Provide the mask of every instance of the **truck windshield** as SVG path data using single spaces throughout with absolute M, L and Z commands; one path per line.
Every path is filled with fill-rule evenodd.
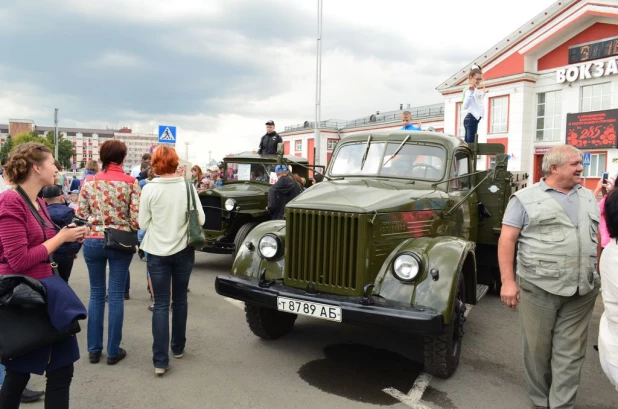
M 361 166 L 363 155 L 366 149 L 366 143 L 349 144 L 341 147 L 334 158 L 331 173 L 334 176 L 372 175 L 388 177 L 435 181 L 439 180 L 443 177 L 446 160 L 446 150 L 437 146 L 421 145 L 414 143 L 406 143 L 396 155 L 391 158 L 401 144 L 394 142 L 385 143 L 381 142 L 372 142 L 368 151 L 364 166 L 361 171 Z
M 254 163 L 233 163 L 229 162 L 226 164 L 225 177 L 225 182 L 246 181 L 260 182 L 269 183 L 273 176 L 276 181 L 275 168 L 276 164 Z M 291 166 L 290 167 L 290 171 L 292 171 Z

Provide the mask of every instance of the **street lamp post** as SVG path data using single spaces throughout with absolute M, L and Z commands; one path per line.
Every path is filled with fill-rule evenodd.
M 322 13 L 323 5 L 322 0 L 318 0 L 318 16 L 317 39 L 316 75 L 316 103 L 315 116 L 314 139 L 315 152 L 314 159 L 314 165 L 320 165 L 321 142 L 320 121 L 321 99 L 321 60 L 322 38 Z
M 55 150 L 55 154 L 54 156 L 56 160 L 59 160 L 58 155 L 58 108 L 55 108 L 54 121 L 54 138 Z

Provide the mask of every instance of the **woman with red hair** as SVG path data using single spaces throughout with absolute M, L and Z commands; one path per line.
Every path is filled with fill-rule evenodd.
M 152 321 L 153 337 L 153 362 L 156 375 L 162 375 L 170 368 L 169 363 L 170 335 L 169 326 L 170 280 L 172 284 L 172 314 L 171 347 L 174 357 L 178 359 L 183 357 L 186 343 L 186 327 L 188 311 L 187 294 L 188 286 L 195 259 L 194 249 L 188 245 L 188 226 L 187 213 L 189 204 L 187 199 L 195 203 L 200 225 L 205 222 L 205 216 L 195 187 L 176 173 L 179 162 L 178 155 L 173 148 L 163 145 L 154 151 L 151 164 L 153 171 L 159 176 L 143 187 L 139 211 L 139 223 L 141 228 L 146 231 L 141 247 L 148 255 L 147 264 L 152 283 L 154 306 Z

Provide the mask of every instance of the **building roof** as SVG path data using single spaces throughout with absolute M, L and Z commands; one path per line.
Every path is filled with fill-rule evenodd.
M 106 135 L 113 136 L 115 132 L 119 132 L 117 130 L 109 129 L 102 129 L 80 128 L 75 128 L 59 127 L 57 132 L 63 132 L 67 134 L 73 134 L 80 133 L 93 135 L 91 134 Z M 54 131 L 54 127 L 46 126 L 35 126 L 35 131 L 40 131 L 45 132 Z
M 555 2 L 545 10 L 534 17 L 491 48 L 477 57 L 468 65 L 456 72 L 438 86 L 436 89 L 441 92 L 445 91 L 465 81 L 472 65 L 479 65 L 484 68 L 489 64 L 495 61 L 501 56 L 511 49 L 515 47 L 524 39 L 540 29 L 547 23 L 563 12 L 579 3 L 585 4 L 590 2 L 587 0 L 561 0 Z M 612 0 L 604 0 L 607 3 Z

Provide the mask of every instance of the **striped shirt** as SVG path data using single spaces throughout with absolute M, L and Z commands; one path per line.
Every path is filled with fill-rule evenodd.
M 15 191 L 6 191 L 0 195 L 0 274 L 20 274 L 39 280 L 51 276 L 53 272 L 48 261 L 48 253 L 46 247 L 41 244 L 45 241 L 42 228 L 31 212 L 27 204 L 21 196 Z M 39 203 L 39 214 L 52 225 L 50 216 L 42 199 L 37 199 Z M 45 234 L 48 240 L 57 234 L 54 228 L 45 228 Z

